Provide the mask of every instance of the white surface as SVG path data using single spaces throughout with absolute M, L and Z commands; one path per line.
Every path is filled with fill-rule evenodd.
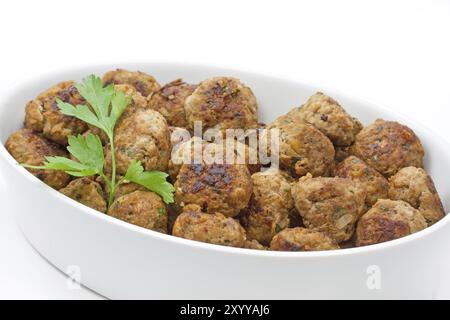
M 447 137 L 450 97 L 450 60 L 450 23 L 449 19 L 450 5 L 449 1 L 312 1 L 308 2 L 288 1 L 219 1 L 202 1 L 194 2 L 178 1 L 160 2 L 153 4 L 129 0 L 104 2 L 80 1 L 57 5 L 52 1 L 0 2 L 0 39 L 2 43 L 0 54 L 0 65 L 2 73 L 0 90 L 8 89 L 8 83 L 19 81 L 24 77 L 82 64 L 139 60 L 162 60 L 202 62 L 279 74 L 294 79 L 304 80 L 368 99 L 406 113 Z M 63 276 L 50 266 L 31 249 L 14 227 L 7 208 L 0 211 L 0 255 L 5 257 L 0 265 L 0 297 L 53 298 L 89 298 L 93 295 L 84 290 L 68 290 Z M 450 297 L 450 290 L 443 290 L 442 297 Z

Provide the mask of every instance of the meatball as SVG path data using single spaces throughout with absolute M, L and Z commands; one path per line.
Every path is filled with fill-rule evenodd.
M 440 220 L 445 214 L 443 206 L 434 184 L 431 178 L 422 168 L 411 167 L 407 167 L 402 169 L 396 174 L 390 178 L 389 198 L 395 200 L 402 200 L 408 203 L 419 211 L 426 220 L 428 225 L 431 225 Z
M 378 199 L 384 199 L 388 198 L 389 184 L 385 177 L 365 163 L 365 162 L 354 156 L 350 156 L 340 163 L 337 167 L 336 172 L 336 176 L 343 178 L 349 178 L 360 182 L 364 186 L 366 193 L 366 208 L 367 210 L 375 204 Z
M 355 140 L 356 135 L 362 130 L 362 124 L 355 118 L 351 117 L 339 103 L 330 97 L 320 92 L 318 92 L 310 97 L 306 103 L 300 107 L 292 110 L 291 113 L 298 113 L 298 117 L 307 123 L 312 125 L 323 133 L 337 146 L 350 146 Z
M 335 161 L 336 165 L 338 164 L 353 154 L 351 154 L 352 146 L 354 145 L 346 147 L 342 147 L 336 146 L 335 149 Z
M 260 250 L 267 250 L 267 248 L 259 243 L 258 241 L 254 240 L 246 240 L 243 245 L 243 248 L 247 249 Z
M 401 200 L 393 201 L 394 200 L 381 199 L 366 213 L 362 216 L 357 225 L 356 238 L 356 246 L 364 246 L 388 241 L 403 237 L 424 229 L 428 226 L 425 219 L 418 210 L 412 207 L 407 203 Z
M 237 221 L 220 213 L 211 213 L 211 214 L 200 212 L 196 210 L 186 210 L 178 216 L 173 227 L 172 235 L 183 238 L 203 242 L 225 246 L 238 247 L 243 247 L 246 239 L 245 231 Z
M 182 142 L 174 145 L 172 150 L 168 165 L 168 171 L 169 175 L 173 181 L 175 181 L 183 164 L 193 164 L 197 162 L 202 163 L 203 152 L 205 147 L 209 144 L 199 137 L 194 136 L 186 142 Z
M 175 184 L 175 200 L 178 205 L 182 207 L 188 204 L 198 204 L 204 212 L 211 213 L 220 212 L 226 216 L 231 217 L 237 216 L 241 210 L 247 207 L 252 191 L 252 185 L 250 173 L 245 165 L 221 164 L 213 164 L 209 165 L 201 164 L 184 164 L 181 168 Z
M 365 128 L 357 135 L 356 140 L 352 149 L 353 154 L 384 175 L 389 177 L 398 172 L 401 168 L 410 166 L 423 167 L 424 150 L 419 139 L 412 130 L 407 127 L 396 122 L 379 120 Z
M 253 185 L 253 193 L 250 202 L 249 207 L 243 210 L 241 216 L 241 220 L 249 239 L 254 239 L 264 245 L 269 245 L 274 235 L 289 226 L 289 213 L 294 207 L 294 203 L 291 194 L 291 188 L 290 184 L 283 175 L 276 170 L 271 169 L 264 172 L 255 173 L 251 177 Z
M 194 121 L 202 121 L 203 128 L 204 130 L 215 127 L 222 129 L 234 129 L 239 128 L 244 129 L 257 127 L 258 119 L 257 114 L 258 108 L 256 99 L 251 89 L 246 86 L 237 79 L 229 77 L 215 77 L 203 81 L 185 101 L 185 108 L 187 121 L 190 129 L 194 129 Z
M 293 175 L 299 177 L 303 176 L 310 172 L 314 176 L 325 176 L 329 175 L 333 172 L 335 163 L 334 162 L 335 151 L 332 143 L 325 135 L 311 125 L 300 122 L 288 115 L 276 119 L 261 135 L 263 149 L 266 148 L 272 153 L 270 146 L 271 134 L 271 129 L 278 129 L 279 139 L 279 162 L 281 167 Z
M 338 243 L 343 242 L 351 238 L 356 222 L 363 213 L 365 205 L 365 193 L 364 189 L 359 182 L 349 179 L 335 177 L 331 178 L 322 177 L 314 178 L 309 175 L 302 178 L 292 186 L 292 194 L 296 208 L 303 219 L 304 224 L 307 228 L 326 233 Z
M 18 163 L 36 166 L 43 165 L 47 156 L 57 156 L 68 157 L 68 153 L 58 145 L 52 142 L 47 140 L 40 135 L 27 128 L 23 128 L 13 133 L 8 139 L 5 144 L 6 148 Z M 56 189 L 60 189 L 66 186 L 70 180 L 70 176 L 66 173 L 62 171 L 53 170 L 27 169 L 35 176 L 51 187 Z
M 184 105 L 186 98 L 193 93 L 197 86 L 185 83 L 182 79 L 178 79 L 165 85 L 153 94 L 150 100 L 149 104 L 151 108 L 161 113 L 166 119 L 170 126 L 183 127 L 187 127 L 188 123 L 186 119 L 186 115 Z
M 270 250 L 277 251 L 319 251 L 340 249 L 336 242 L 324 233 L 304 228 L 290 228 L 282 231 L 276 235 L 275 235 L 270 244 Z
M 41 133 L 47 138 L 62 145 L 67 145 L 68 136 L 82 133 L 89 128 L 86 123 L 74 117 L 65 115 L 61 112 L 57 104 L 57 99 L 73 105 L 86 104 L 86 102 L 81 96 L 75 86 L 74 81 L 61 82 L 40 94 L 26 105 L 25 116 L 25 126 L 36 132 Z
M 83 178 L 79 178 L 72 181 L 65 187 L 59 190 L 60 192 L 69 197 L 85 205 L 101 212 L 106 212 L 106 203 L 103 191 L 100 184 L 88 178 L 84 177 Z
M 115 144 L 117 167 L 118 173 L 122 175 L 126 173 L 128 167 L 132 160 L 137 160 L 141 162 L 146 171 L 156 170 L 166 171 L 170 156 L 170 136 L 168 127 L 166 121 L 162 115 L 155 111 L 150 109 L 136 109 L 133 113 L 120 121 L 116 127 L 114 140 Z
M 167 209 L 161 198 L 155 193 L 148 191 L 135 191 L 131 193 L 126 194 L 116 199 L 108 210 L 108 215 L 135 225 L 163 233 L 167 233 L 168 221 Z
M 138 71 L 135 72 L 121 69 L 116 70 L 107 72 L 102 79 L 104 85 L 115 84 L 127 84 L 132 86 L 140 93 L 145 97 L 147 97 L 158 90 L 159 90 L 160 86 L 155 79 L 151 76 L 142 72 Z

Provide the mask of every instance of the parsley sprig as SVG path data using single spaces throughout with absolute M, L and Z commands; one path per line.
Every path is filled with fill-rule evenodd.
M 134 159 L 130 164 L 124 177 L 116 182 L 116 164 L 114 138 L 114 127 L 130 102 L 129 98 L 122 92 L 116 89 L 113 84 L 104 87 L 100 78 L 91 74 L 80 83 L 76 84 L 76 88 L 89 105 L 73 105 L 57 99 L 57 104 L 63 114 L 74 117 L 102 130 L 107 135 L 111 152 L 111 175 L 109 179 L 104 172 L 105 158 L 102 143 L 98 135 L 90 133 L 85 136 L 69 136 L 67 150 L 77 161 L 68 158 L 57 156 L 48 157 L 42 166 L 22 165 L 28 168 L 64 171 L 70 175 L 80 177 L 98 175 L 102 177 L 106 184 L 109 192 L 108 199 L 108 208 L 112 204 L 116 190 L 120 184 L 128 181 L 141 185 L 160 195 L 166 203 L 173 203 L 174 187 L 166 179 L 168 174 L 158 171 L 145 171 L 141 163 Z

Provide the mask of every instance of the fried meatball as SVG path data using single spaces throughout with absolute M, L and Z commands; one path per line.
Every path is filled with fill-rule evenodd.
M 238 215 L 241 210 L 247 207 L 252 191 L 252 185 L 250 173 L 245 165 L 219 164 L 213 164 L 209 165 L 201 164 L 184 164 L 181 168 L 175 184 L 175 200 L 178 205 L 182 207 L 188 204 L 196 204 L 200 206 L 202 210 L 208 213 L 220 212 L 229 217 L 234 217 Z
M 357 135 L 356 140 L 352 149 L 352 153 L 372 167 L 387 177 L 391 176 L 398 172 L 401 168 L 410 166 L 423 167 L 424 150 L 419 139 L 412 130 L 407 127 L 396 122 L 382 120 L 378 119 L 372 124 L 365 128 Z
M 68 136 L 82 133 L 89 128 L 86 123 L 74 117 L 64 115 L 60 110 L 56 101 L 58 98 L 64 102 L 69 103 L 73 105 L 86 104 L 86 102 L 81 96 L 75 86 L 74 81 L 61 82 L 40 94 L 26 105 L 25 126 L 36 132 L 41 133 L 47 138 L 62 145 L 67 145 Z
M 427 224 L 425 219 L 418 210 L 412 207 L 407 203 L 401 200 L 393 201 L 394 200 L 381 199 L 366 213 L 360 219 L 357 226 L 356 237 L 356 246 L 364 246 L 388 241 L 400 238 L 411 234 L 426 228 Z
M 244 129 L 257 127 L 258 117 L 257 115 L 258 109 L 256 98 L 250 88 L 246 86 L 237 79 L 229 77 L 214 77 L 201 82 L 195 90 L 185 101 L 186 118 L 190 129 L 194 129 L 194 121 L 202 121 L 202 125 L 204 130 L 215 127 L 222 129 L 235 129 L 239 128 Z
M 245 231 L 237 221 L 220 213 L 209 213 L 211 214 L 196 211 L 186 210 L 178 216 L 173 227 L 172 235 L 183 238 L 203 242 L 225 246 L 238 247 L 243 247 L 246 239 Z
M 166 119 L 170 126 L 181 127 L 187 127 L 188 123 L 186 119 L 186 115 L 184 105 L 186 98 L 193 93 L 197 86 L 195 85 L 185 83 L 182 79 L 178 79 L 165 85 L 151 96 L 149 104 L 151 108 L 161 113 Z
M 350 146 L 355 140 L 356 134 L 360 132 L 362 128 L 362 124 L 355 118 L 350 116 L 342 106 L 336 101 L 330 97 L 320 92 L 318 92 L 310 97 L 307 102 L 300 107 L 292 110 L 291 113 L 298 113 L 298 117 L 307 123 L 312 125 L 323 133 L 337 146 Z
M 332 178 L 321 177 L 313 178 L 309 175 L 302 178 L 292 186 L 292 194 L 296 208 L 303 219 L 304 224 L 307 228 L 326 233 L 338 243 L 343 242 L 351 238 L 357 220 L 363 213 L 365 205 L 365 191 L 358 181 L 336 177 Z
M 136 109 L 131 115 L 119 122 L 115 130 L 115 135 L 114 139 L 116 152 L 117 170 L 118 174 L 125 174 L 128 167 L 132 160 L 139 160 L 147 171 L 155 170 L 166 171 L 170 156 L 170 133 L 166 121 L 162 115 L 155 111 L 150 109 Z
M 366 193 L 366 211 L 376 203 L 378 199 L 386 199 L 388 194 L 389 184 L 385 177 L 365 163 L 365 162 L 354 156 L 350 156 L 339 164 L 336 169 L 336 176 L 343 178 L 350 178 L 359 181 L 365 189 Z
M 116 199 L 108 210 L 108 215 L 135 225 L 163 233 L 167 233 L 168 221 L 167 209 L 162 199 L 156 194 L 150 191 L 136 191 L 124 195 Z
M 434 184 L 430 176 L 422 168 L 410 167 L 403 168 L 389 179 L 390 186 L 389 193 L 389 198 L 395 200 L 402 200 L 408 203 L 419 211 L 426 220 L 429 226 L 443 218 L 445 214 L 443 206 Z
M 205 147 L 208 143 L 199 137 L 195 136 L 188 140 L 189 141 L 179 143 L 173 146 L 170 158 L 168 164 L 168 172 L 170 177 L 172 181 L 176 181 L 179 172 L 183 164 L 195 164 L 197 160 L 199 164 L 202 163 L 203 152 Z
M 253 185 L 253 193 L 250 202 L 249 207 L 243 210 L 241 214 L 241 220 L 249 239 L 254 239 L 264 245 L 269 245 L 274 235 L 289 226 L 289 213 L 294 207 L 294 203 L 291 194 L 291 187 L 289 182 L 276 170 L 271 169 L 264 172 L 255 173 L 251 177 Z
M 115 84 L 127 84 L 132 86 L 140 93 L 145 97 L 147 97 L 161 88 L 155 79 L 151 76 L 145 73 L 139 71 L 135 71 L 137 72 L 120 69 L 116 70 L 107 72 L 102 79 L 104 85 Z
M 45 157 L 50 156 L 57 156 L 68 157 L 68 153 L 58 145 L 44 138 L 40 135 L 27 128 L 23 128 L 13 133 L 8 139 L 5 144 L 6 148 L 16 161 L 21 164 L 26 164 L 36 166 L 44 165 Z M 27 169 L 35 176 L 51 187 L 56 189 L 60 189 L 66 186 L 70 180 L 70 176 L 63 171 L 53 170 Z
M 65 187 L 59 190 L 60 192 L 69 197 L 85 205 L 101 212 L 106 212 L 106 203 L 103 191 L 100 184 L 88 178 L 84 177 L 83 178 L 79 178 L 72 181 Z
M 264 246 L 257 241 L 255 240 L 246 240 L 243 245 L 243 248 L 247 249 L 260 250 L 267 250 L 267 247 Z
M 277 251 L 319 251 L 340 249 L 336 242 L 324 233 L 304 228 L 288 228 L 275 235 L 270 244 L 270 250 Z
M 288 115 L 285 115 L 275 120 L 262 134 L 262 146 L 272 153 L 270 146 L 271 136 L 271 129 L 278 129 L 279 137 L 279 158 L 280 166 L 296 177 L 300 177 L 310 173 L 314 176 L 328 176 L 333 172 L 335 163 L 334 162 L 335 151 L 332 143 L 325 135 L 311 125 L 300 122 Z

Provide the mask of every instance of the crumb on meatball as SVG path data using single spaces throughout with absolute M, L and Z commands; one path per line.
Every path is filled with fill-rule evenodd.
M 338 243 L 340 243 L 350 239 L 354 232 L 355 224 L 362 214 L 365 206 L 365 191 L 358 181 L 336 177 L 332 178 L 322 177 L 313 178 L 308 174 L 292 186 L 292 194 L 296 208 L 303 219 L 304 224 L 307 228 L 326 233 Z
M 6 148 L 16 161 L 21 164 L 26 164 L 35 166 L 39 166 L 43 165 L 47 156 L 57 156 L 68 157 L 68 153 L 58 145 L 33 132 L 31 129 L 23 128 L 10 135 L 5 144 Z M 66 186 L 70 182 L 70 177 L 66 172 L 56 170 L 26 169 L 38 178 L 51 187 L 55 189 L 60 189 Z
M 170 126 L 181 127 L 188 127 L 188 123 L 186 119 L 186 115 L 184 106 L 186 98 L 193 93 L 197 86 L 185 82 L 181 79 L 178 79 L 163 86 L 151 96 L 149 103 L 149 107 L 161 113 L 166 119 Z
M 391 176 L 398 172 L 403 167 L 413 166 L 422 168 L 423 164 L 424 150 L 419 139 L 413 131 L 408 127 L 393 121 L 386 121 L 378 119 L 372 124 L 364 128 L 357 136 L 352 149 L 352 154 L 363 160 L 369 165 L 387 177 Z
M 202 81 L 195 90 L 185 101 L 185 106 L 186 118 L 190 129 L 194 129 L 194 121 L 201 121 L 204 130 L 211 128 L 217 127 L 221 129 L 238 129 L 256 128 L 258 121 L 258 108 L 256 99 L 251 89 L 242 83 L 238 79 L 230 77 L 215 77 Z
M 406 202 L 399 200 L 396 201 L 384 199 L 380 199 L 369 211 L 362 216 L 358 223 L 356 233 L 357 237 L 356 242 L 357 246 L 365 246 L 384 242 L 400 238 L 427 228 L 427 224 L 424 218 L 419 211 L 411 206 Z
M 86 177 L 81 177 L 83 178 L 78 178 L 72 181 L 65 187 L 59 190 L 63 194 L 89 207 L 101 212 L 106 212 L 106 207 L 107 207 L 103 191 L 100 184 Z
M 156 194 L 150 191 L 136 191 L 124 195 L 116 199 L 108 210 L 108 215 L 113 217 L 138 226 L 163 233 L 167 233 L 168 221 L 167 209 L 162 199 Z
M 339 164 L 336 169 L 336 176 L 343 178 L 349 178 L 360 182 L 365 189 L 366 193 L 366 208 L 367 210 L 375 204 L 378 199 L 386 199 L 388 194 L 389 184 L 386 178 L 374 169 L 369 166 L 362 160 L 354 156 L 350 156 Z
M 402 168 L 402 169 L 390 178 L 389 198 L 396 200 L 402 200 L 408 203 L 419 211 L 426 220 L 429 226 L 435 223 L 444 217 L 445 213 L 441 200 L 437 192 L 433 181 L 423 168 L 410 167 Z
M 105 74 L 102 79 L 104 85 L 115 84 L 125 84 L 133 86 L 135 89 L 145 97 L 147 97 L 156 91 L 159 90 L 160 86 L 155 79 L 155 78 L 145 73 L 138 71 L 131 71 L 120 69 L 110 71 Z
M 270 250 L 277 251 L 313 251 L 334 250 L 339 249 L 339 247 L 334 240 L 324 233 L 304 228 L 288 228 L 275 235 L 270 244 Z

